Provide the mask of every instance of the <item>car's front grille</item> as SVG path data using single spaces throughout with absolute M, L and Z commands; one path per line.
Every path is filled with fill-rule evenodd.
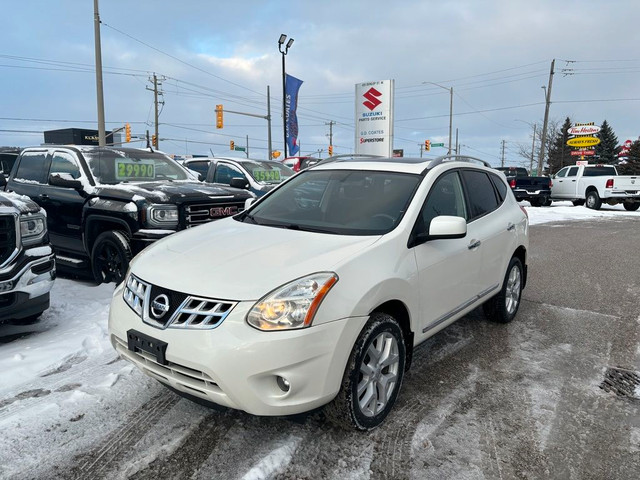
M 185 226 L 188 228 L 237 214 L 244 210 L 244 202 L 226 202 L 222 203 L 198 204 L 193 204 L 185 206 L 184 210 Z
M 146 323 L 154 327 L 163 329 L 168 328 L 195 329 L 212 329 L 218 326 L 234 308 L 237 302 L 198 297 L 152 285 L 130 274 L 127 279 L 123 293 L 124 300 L 135 313 Z
M 0 215 L 0 266 L 4 264 L 12 255 L 15 251 L 17 247 L 16 223 L 16 219 L 14 215 Z

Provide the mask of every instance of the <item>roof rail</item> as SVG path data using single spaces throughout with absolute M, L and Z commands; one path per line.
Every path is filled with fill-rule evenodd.
M 428 167 L 430 169 L 446 161 L 451 161 L 474 162 L 478 162 L 482 163 L 486 167 L 492 168 L 491 164 L 484 160 L 478 158 L 465 155 L 445 155 L 438 157 L 431 161 Z
M 383 155 L 367 154 L 357 154 L 341 154 L 328 157 L 315 164 L 316 165 L 335 162 L 337 161 L 341 161 L 358 158 L 358 159 L 371 158 L 387 158 Z

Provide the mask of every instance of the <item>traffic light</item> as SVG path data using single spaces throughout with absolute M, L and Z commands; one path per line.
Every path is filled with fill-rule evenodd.
M 222 129 L 223 127 L 223 105 L 219 104 L 217 105 L 216 106 L 216 128 L 218 129 Z
M 230 142 L 230 150 L 234 150 L 235 148 L 235 143 L 232 139 Z
M 131 140 L 131 127 L 129 123 L 126 123 L 125 126 L 125 140 L 126 142 L 130 142 Z
M 430 140 L 425 140 L 425 151 L 429 151 L 431 147 L 431 144 Z
M 333 155 L 333 146 L 331 145 L 329 145 L 328 149 L 328 153 L 330 156 Z
M 155 147 L 159 146 L 158 145 L 158 140 L 156 135 L 154 135 L 156 134 L 152 135 L 152 145 Z

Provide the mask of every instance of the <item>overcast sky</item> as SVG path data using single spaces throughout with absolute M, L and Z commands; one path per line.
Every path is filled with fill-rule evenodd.
M 620 142 L 640 136 L 640 28 L 640 4 L 637 0 L 615 1 L 376 1 L 217 1 L 101 0 L 100 5 L 105 111 L 108 131 L 131 123 L 134 136 L 153 130 L 153 94 L 149 77 L 154 73 L 161 78 L 164 104 L 160 117 L 160 148 L 169 153 L 230 155 L 229 140 L 243 146 L 248 134 L 251 157 L 267 157 L 267 121 L 226 113 L 224 130 L 215 129 L 215 104 L 223 104 L 225 109 L 266 116 L 268 84 L 271 90 L 274 148 L 282 149 L 282 64 L 277 42 L 281 32 L 296 40 L 285 59 L 288 73 L 304 81 L 299 94 L 298 117 L 302 154 L 327 153 L 329 122 L 333 121 L 334 154 L 354 151 L 354 91 L 356 82 L 395 79 L 394 148 L 403 148 L 406 156 L 418 156 L 424 140 L 448 143 L 450 86 L 453 90 L 453 130 L 458 129 L 462 153 L 477 155 L 498 166 L 505 140 L 505 164 L 527 163 L 517 153 L 519 144 L 531 146 L 532 123 L 543 123 L 544 95 L 552 59 L 556 58 L 550 119 L 561 122 L 568 116 L 575 122 L 609 122 Z M 4 15 L 1 49 L 0 145 L 28 146 L 43 143 L 43 130 L 76 127 L 97 129 L 93 0 L 29 0 L 11 3 Z M 446 149 L 432 148 L 430 155 L 446 153 Z M 436 82 L 445 89 L 424 82 Z

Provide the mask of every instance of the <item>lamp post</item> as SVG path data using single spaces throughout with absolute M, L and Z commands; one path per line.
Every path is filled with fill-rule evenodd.
M 287 158 L 287 137 L 286 133 L 287 127 L 286 96 L 286 81 L 285 58 L 287 54 L 289 49 L 292 45 L 295 39 L 290 38 L 285 46 L 285 42 L 288 36 L 285 34 L 281 34 L 279 38 L 278 43 L 279 50 L 282 55 L 282 77 L 283 93 L 282 97 L 283 115 L 283 128 L 284 148 L 283 150 L 284 154 L 284 158 Z
M 437 86 L 446 90 L 450 92 L 450 108 L 449 135 L 448 150 L 448 154 L 451 154 L 452 148 L 452 127 L 453 105 L 453 87 L 448 88 L 434 82 L 423 82 L 423 84 L 429 84 Z

